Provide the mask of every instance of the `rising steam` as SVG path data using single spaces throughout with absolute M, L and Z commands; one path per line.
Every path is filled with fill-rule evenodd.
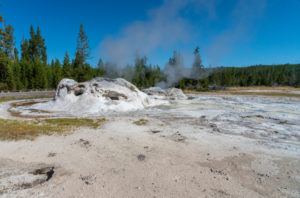
M 148 56 L 160 49 L 172 51 L 177 48 L 178 44 L 185 46 L 191 46 L 195 47 L 199 44 L 203 49 L 203 55 L 209 65 L 217 66 L 221 58 L 231 52 L 238 42 L 246 42 L 251 38 L 251 34 L 255 31 L 253 23 L 262 16 L 266 4 L 266 0 L 236 0 L 235 4 L 227 14 L 228 20 L 228 25 L 224 26 L 218 33 L 209 36 L 209 41 L 205 45 L 200 42 L 205 38 L 200 39 L 198 35 L 200 35 L 207 30 L 208 24 L 211 22 L 219 20 L 218 9 L 228 2 L 224 0 L 165 0 L 161 6 L 153 9 L 149 10 L 147 19 L 142 21 L 134 21 L 120 30 L 118 34 L 105 37 L 99 46 L 100 52 L 100 56 L 106 61 L 110 63 L 106 65 L 107 69 L 120 74 L 126 76 L 130 79 L 130 71 L 129 67 L 124 67 L 133 61 L 136 53 Z M 177 62 L 171 64 L 170 60 L 162 69 L 167 78 L 167 82 L 158 84 L 159 86 L 166 87 L 171 85 L 184 77 L 195 78 L 195 72 L 191 71 L 193 59 L 191 59 L 193 50 L 189 47 L 190 55 L 187 57 L 185 52 L 183 56 L 178 53 L 173 55 Z M 192 21 L 184 13 L 185 11 L 199 16 L 203 14 L 204 18 L 202 22 Z M 184 66 L 184 59 L 190 64 Z

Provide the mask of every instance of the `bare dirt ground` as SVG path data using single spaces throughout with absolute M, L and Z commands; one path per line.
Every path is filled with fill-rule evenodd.
M 268 98 L 248 98 L 248 96 L 236 97 L 206 95 L 199 98 L 198 104 L 190 103 L 184 107 L 180 104 L 173 108 L 166 110 L 162 108 L 129 113 L 107 115 L 104 123 L 98 129 L 80 128 L 75 130 L 72 134 L 65 136 L 42 136 L 33 141 L 24 140 L 16 141 L 0 141 L 0 196 L 9 197 L 186 197 L 300 197 L 300 163 L 298 123 L 300 118 L 297 114 L 300 102 L 297 98 L 287 100 Z

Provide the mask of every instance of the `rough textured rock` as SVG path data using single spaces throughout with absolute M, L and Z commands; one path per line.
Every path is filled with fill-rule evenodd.
M 166 96 L 167 94 L 165 90 L 159 87 L 151 87 L 149 88 L 141 90 L 149 95 L 155 95 Z
M 12 194 L 15 192 L 20 191 L 37 186 L 46 182 L 53 176 L 54 172 L 54 166 L 45 164 L 27 164 L 6 159 L 1 158 L 0 161 L 0 196 L 8 193 Z
M 62 79 L 58 85 L 57 88 L 56 93 L 56 97 L 63 97 L 68 94 L 74 85 L 78 84 L 75 80 L 69 79 Z
M 50 115 L 77 116 L 87 116 L 102 115 L 108 112 L 120 112 L 141 110 L 145 108 L 160 105 L 169 105 L 171 100 L 177 100 L 188 99 L 181 90 L 176 88 L 164 89 L 157 87 L 152 87 L 141 91 L 135 86 L 129 82 L 121 78 L 112 79 L 108 78 L 98 77 L 88 81 L 79 83 L 71 79 L 62 79 L 57 87 L 56 94 L 54 99 L 46 102 L 34 104 L 29 106 L 23 107 L 23 114 L 27 114 L 33 112 L 41 112 L 45 116 Z
M 121 78 L 114 79 L 98 77 L 88 81 L 79 83 L 71 79 L 63 79 L 58 85 L 55 98 L 51 101 L 46 103 L 37 104 L 32 106 L 33 109 L 39 109 L 51 111 L 63 111 L 67 112 L 80 114 L 85 113 L 95 113 L 113 111 L 128 111 L 142 109 L 146 107 L 155 104 L 151 100 L 148 95 L 142 92 L 135 86 L 129 82 Z
M 170 88 L 166 90 L 167 94 L 167 96 L 171 99 L 187 99 L 187 96 L 183 93 L 181 89 L 174 88 Z
M 176 100 L 179 99 L 187 99 L 187 96 L 183 93 L 181 89 L 174 88 L 164 89 L 163 89 L 159 87 L 151 87 L 149 88 L 141 90 L 150 96 L 155 97 L 153 98 L 166 99 Z

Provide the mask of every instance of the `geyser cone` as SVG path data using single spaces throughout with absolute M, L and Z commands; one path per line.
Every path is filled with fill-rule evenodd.
M 151 100 L 146 94 L 142 92 L 135 86 L 129 82 L 121 78 L 113 79 L 98 77 L 86 82 L 78 83 L 71 79 L 62 79 L 57 87 L 56 95 L 54 99 L 46 103 L 37 104 L 32 107 L 34 108 L 41 109 L 51 111 L 62 111 L 74 114 L 91 113 L 95 113 L 113 111 L 129 111 L 141 109 L 145 108 L 147 106 L 151 105 Z

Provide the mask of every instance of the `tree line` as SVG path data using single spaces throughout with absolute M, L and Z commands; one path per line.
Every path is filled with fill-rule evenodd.
M 203 69 L 203 73 L 207 73 L 206 77 L 198 79 L 184 78 L 180 80 L 176 86 L 183 89 L 206 90 L 223 87 L 238 86 L 289 86 L 300 87 L 300 64 L 284 64 L 282 65 L 258 65 L 246 67 L 224 67 Z
M 242 68 L 234 67 L 204 68 L 202 62 L 198 46 L 194 51 L 194 61 L 191 68 L 185 68 L 180 58 L 180 54 L 175 51 L 173 57 L 169 58 L 169 61 L 163 69 L 157 65 L 147 64 L 147 57 L 141 57 L 137 54 L 133 65 L 128 65 L 120 67 L 113 63 L 109 62 L 103 62 L 101 58 L 96 66 L 92 67 L 88 62 L 90 55 L 90 48 L 88 43 L 88 39 L 82 24 L 80 26 L 77 38 L 77 44 L 74 59 L 71 59 L 67 51 L 62 62 L 57 59 L 53 59 L 48 61 L 46 44 L 39 27 L 35 28 L 31 25 L 28 38 L 22 40 L 20 48 L 20 54 L 16 46 L 13 26 L 6 23 L 1 14 L 0 17 L 0 23 L 2 23 L 2 28 L 0 28 L 0 90 L 19 90 L 42 89 L 54 89 L 62 78 L 71 78 L 79 82 L 85 81 L 98 76 L 105 76 L 113 78 L 120 77 L 127 79 L 140 88 L 144 88 L 154 86 L 161 82 L 168 82 L 168 86 L 175 86 L 181 88 L 204 90 L 209 89 L 212 85 L 225 86 L 246 86 L 261 85 L 270 86 L 279 85 L 300 86 L 300 65 L 290 65 L 254 66 Z

